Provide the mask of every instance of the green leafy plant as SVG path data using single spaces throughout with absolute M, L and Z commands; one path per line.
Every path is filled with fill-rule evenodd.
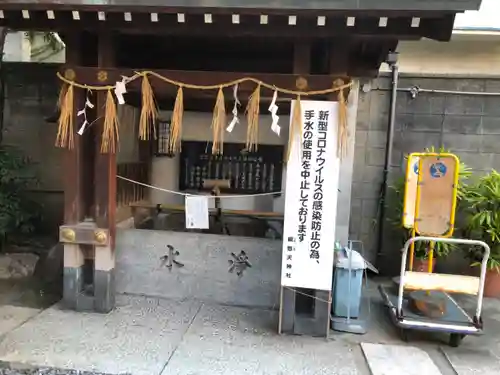
M 6 146 L 0 146 L 0 246 L 4 247 L 5 243 L 9 240 L 19 235 L 24 235 L 34 231 L 36 222 L 40 217 L 40 207 L 29 196 L 28 189 L 36 185 L 38 182 L 32 168 L 33 163 L 15 148 Z
M 482 177 L 474 184 L 468 187 L 464 198 L 467 203 L 468 218 L 467 225 L 467 233 L 470 238 L 481 240 L 487 243 L 490 247 L 491 252 L 488 262 L 488 269 L 500 272 L 500 173 L 492 169 L 490 173 Z M 482 258 L 482 249 L 473 247 L 467 249 L 467 256 L 473 265 L 479 265 Z
M 402 246 L 411 236 L 411 230 L 403 227 L 402 223 L 404 199 L 405 180 L 404 175 L 396 180 L 394 184 L 390 186 L 390 198 L 387 212 L 391 213 L 389 214 L 388 219 L 394 229 L 393 235 L 395 236 Z M 459 165 L 459 184 L 457 188 L 457 198 L 458 202 L 457 207 L 461 209 L 463 200 L 467 190 L 467 183 L 472 173 L 470 168 L 461 162 Z M 434 249 L 434 256 L 437 258 L 443 258 L 449 255 L 452 251 L 456 250 L 457 246 L 449 243 L 437 242 Z M 428 258 L 428 253 L 429 243 L 419 241 L 415 243 L 415 259 L 424 260 Z M 433 146 L 425 149 L 425 152 L 448 153 L 450 152 L 442 147 L 438 148 Z M 408 156 L 404 157 L 407 161 Z

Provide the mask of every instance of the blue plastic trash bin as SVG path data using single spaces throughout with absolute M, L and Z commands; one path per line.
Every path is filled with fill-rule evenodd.
M 364 269 L 366 268 L 364 259 L 357 251 L 345 250 L 338 253 L 335 269 L 333 284 L 333 315 L 339 317 L 347 317 L 348 313 L 348 306 L 350 306 L 350 318 L 359 318 L 362 290 L 362 284 Z M 351 267 L 351 286 L 349 295 L 349 256 L 352 256 Z

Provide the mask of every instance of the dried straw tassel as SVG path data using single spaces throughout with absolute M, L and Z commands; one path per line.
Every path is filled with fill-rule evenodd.
M 223 154 L 224 128 L 226 121 L 225 101 L 222 86 L 218 92 L 216 102 L 213 113 L 212 125 L 211 125 L 213 136 L 212 154 Z
M 149 81 L 148 76 L 144 74 L 141 87 L 142 95 L 142 105 L 140 118 L 139 123 L 139 139 L 143 140 L 147 140 L 151 139 L 151 129 L 153 129 L 153 135 L 155 139 L 156 136 L 155 122 L 158 116 L 158 111 L 157 109 L 153 91 Z
M 259 84 L 251 95 L 248 102 L 246 110 L 247 116 L 247 126 L 246 149 L 249 153 L 250 152 L 256 151 L 258 147 L 258 140 L 259 118 L 260 92 L 261 86 Z
M 102 135 L 101 144 L 101 153 L 115 153 L 119 142 L 119 132 L 117 110 L 113 95 L 110 89 L 108 91 L 105 106 L 105 115 L 104 119 Z
M 338 113 L 339 117 L 338 119 L 339 123 L 338 128 L 338 155 L 341 160 L 347 153 L 348 137 L 347 112 L 347 104 L 344 93 L 344 89 L 340 89 L 338 93 L 338 102 L 339 106 Z
M 73 85 L 69 85 L 66 87 L 62 87 L 59 100 L 60 114 L 58 122 L 58 129 L 56 139 L 56 146 L 59 147 L 72 149 L 74 145 L 74 89 Z
M 302 144 L 302 132 L 303 126 L 301 104 L 301 99 L 298 95 L 294 104 L 293 109 L 291 125 L 289 133 L 289 138 L 287 150 L 287 161 L 289 161 L 291 156 L 292 150 L 295 144 L 295 137 L 298 133 L 300 136 L 300 145 L 299 152 Z
M 168 148 L 170 153 L 175 153 L 181 150 L 180 149 L 181 143 L 180 143 L 182 131 L 183 111 L 183 90 L 182 86 L 179 86 L 175 102 L 171 120 L 170 129 L 170 133 L 169 146 Z
M 63 83 L 60 90 L 58 99 L 57 104 L 57 108 L 60 110 L 62 108 L 65 97 L 68 89 L 68 85 Z

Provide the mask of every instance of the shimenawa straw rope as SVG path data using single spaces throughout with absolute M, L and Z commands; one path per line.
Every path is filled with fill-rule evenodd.
M 150 139 L 152 134 L 156 139 L 156 132 L 155 123 L 158 117 L 158 110 L 151 85 L 148 77 L 154 77 L 167 83 L 178 86 L 178 90 L 172 115 L 170 130 L 169 150 L 174 153 L 180 150 L 183 113 L 183 89 L 218 90 L 212 121 L 213 144 L 212 154 L 223 154 L 223 140 L 226 116 L 223 89 L 246 82 L 254 82 L 257 86 L 249 99 L 247 107 L 247 118 L 248 122 L 246 146 L 248 152 L 256 151 L 258 144 L 260 91 L 262 87 L 285 94 L 297 96 L 292 118 L 288 149 L 288 157 L 290 156 L 292 145 L 293 135 L 302 131 L 300 101 L 301 97 L 306 97 L 316 95 L 324 95 L 335 92 L 339 92 L 338 96 L 339 108 L 339 124 L 338 133 L 340 158 L 346 153 L 347 134 L 346 103 L 345 96 L 343 91 L 351 86 L 352 82 L 345 84 L 339 78 L 331 88 L 322 90 L 308 91 L 298 91 L 281 88 L 250 77 L 245 77 L 235 80 L 215 85 L 199 85 L 189 84 L 170 79 L 152 71 L 141 71 L 127 79 L 127 84 L 142 77 L 142 105 L 139 126 L 139 138 L 145 140 Z M 58 72 L 57 77 L 66 84 L 61 90 L 59 102 L 61 110 L 56 146 L 72 148 L 74 144 L 74 120 L 73 105 L 74 87 L 97 91 L 108 90 L 108 100 L 110 91 L 116 87 L 111 85 L 97 86 L 81 84 L 70 80 L 64 77 Z M 100 148 L 105 152 L 115 152 L 118 138 L 118 122 L 116 114 L 116 104 L 112 102 L 115 107 L 113 112 L 110 102 L 109 110 L 107 99 L 103 135 L 103 143 Z
M 324 90 L 306 91 L 299 91 L 282 88 L 267 83 L 252 77 L 245 77 L 235 80 L 213 85 L 198 85 L 190 84 L 170 79 L 152 71 L 143 71 L 141 72 L 137 72 L 127 80 L 127 84 L 141 77 L 148 76 L 152 76 L 170 84 L 188 89 L 209 90 L 217 90 L 220 88 L 225 88 L 246 82 L 252 82 L 273 91 L 277 91 L 286 94 L 295 96 L 299 95 L 303 97 L 310 96 L 324 95 L 348 88 L 353 84 L 350 82 L 340 87 L 332 87 Z M 66 78 L 57 71 L 57 77 L 62 81 L 69 85 L 82 89 L 97 90 L 95 91 L 113 89 L 116 87 L 111 85 L 97 86 L 81 84 Z

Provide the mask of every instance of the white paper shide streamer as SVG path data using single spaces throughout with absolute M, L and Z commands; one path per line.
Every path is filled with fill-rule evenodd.
M 87 114 L 86 112 L 87 108 L 91 108 L 90 109 L 94 108 L 94 104 L 90 101 L 90 91 L 87 91 L 86 101 L 84 107 L 84 108 L 77 112 L 77 117 L 83 116 L 83 121 L 82 125 L 78 131 L 76 132 L 80 135 L 84 135 L 83 134 L 89 123 L 87 119 Z
M 239 123 L 238 114 L 238 108 L 241 104 L 239 100 L 237 95 L 238 93 L 238 84 L 235 84 L 233 90 L 234 104 L 232 112 L 233 116 L 233 117 L 230 123 L 226 129 L 227 132 L 231 133 L 234 129 L 235 125 Z
M 281 128 L 278 124 L 279 118 L 278 114 L 277 116 L 278 107 L 276 104 L 278 91 L 274 91 L 273 97 L 270 105 L 268 110 L 271 114 L 272 118 L 272 121 L 271 130 L 279 136 L 280 136 L 280 132 Z
M 115 83 L 115 87 L 114 92 L 118 102 L 118 104 L 122 105 L 125 104 L 124 94 L 127 93 L 126 86 L 126 85 L 129 81 L 129 77 L 123 76 L 122 75 L 122 80 Z

